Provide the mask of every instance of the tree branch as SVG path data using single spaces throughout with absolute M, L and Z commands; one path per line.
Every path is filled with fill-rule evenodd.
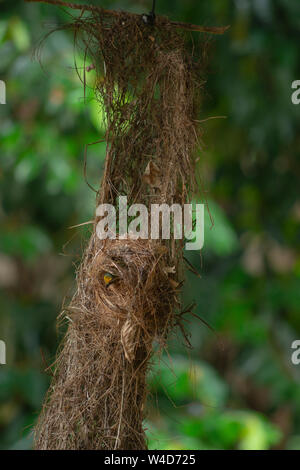
M 65 7 L 70 8 L 75 10 L 88 11 L 94 12 L 98 11 L 101 13 L 108 14 L 112 16 L 116 16 L 119 15 L 119 12 L 114 10 L 108 10 L 97 6 L 91 5 L 76 4 L 59 0 L 25 0 L 25 2 L 45 3 Z M 196 25 L 187 23 L 170 21 L 168 24 L 169 25 L 179 29 L 183 29 L 189 31 L 193 31 L 214 34 L 224 34 L 228 30 L 230 26 L 218 27 L 212 27 Z M 136 17 L 142 16 L 137 14 L 131 13 L 126 13 Z

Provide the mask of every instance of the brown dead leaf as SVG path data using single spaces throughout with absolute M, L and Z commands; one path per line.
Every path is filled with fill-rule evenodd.
M 150 161 L 147 166 L 144 173 L 143 177 L 143 181 L 147 184 L 148 184 L 152 187 L 159 188 L 161 184 L 161 175 L 160 170 L 156 164 L 152 161 Z

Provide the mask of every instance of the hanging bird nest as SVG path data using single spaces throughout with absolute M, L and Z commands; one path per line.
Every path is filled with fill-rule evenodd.
M 166 264 L 166 250 L 161 247 L 159 243 L 154 244 L 145 240 L 108 240 L 102 243 L 94 236 L 91 241 L 77 275 L 78 290 L 70 305 L 60 315 L 69 321 L 68 330 L 54 366 L 54 377 L 36 431 L 36 449 L 146 449 L 146 443 L 142 423 L 147 392 L 146 381 L 146 374 L 152 353 L 152 343 L 155 338 L 163 348 L 166 339 L 176 320 L 173 309 L 176 302 L 176 294 L 169 281 L 168 274 L 164 268 Z M 108 285 L 103 282 L 105 272 L 113 273 L 116 281 Z
M 164 348 L 169 334 L 180 323 L 178 290 L 182 277 L 183 240 L 135 240 L 129 239 L 99 240 L 95 229 L 100 217 L 95 216 L 94 230 L 77 273 L 77 290 L 69 306 L 59 316 L 68 322 L 68 329 L 53 366 L 54 376 L 35 431 L 35 448 L 40 449 L 143 449 L 147 447 L 143 426 L 147 393 L 146 376 L 154 339 Z M 198 57 L 188 51 L 187 38 L 166 19 L 159 17 L 152 26 L 146 25 L 140 16 L 119 12 L 108 12 L 99 8 L 89 7 L 89 13 L 84 10 L 65 27 L 73 31 L 77 45 L 82 49 L 86 61 L 96 72 L 95 95 L 105 109 L 107 150 L 103 178 L 95 203 L 110 203 L 116 207 L 118 195 L 127 195 L 128 204 L 141 203 L 150 208 L 151 203 L 182 204 L 189 202 L 197 190 L 196 163 L 196 151 L 200 143 L 200 129 L 196 121 L 203 87 L 203 58 L 206 54 L 206 42 L 202 40 Z

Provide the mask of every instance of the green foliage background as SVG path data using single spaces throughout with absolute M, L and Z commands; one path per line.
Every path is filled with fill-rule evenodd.
M 210 25 L 231 24 L 230 32 L 213 40 L 205 100 L 198 119 L 226 115 L 227 119 L 213 119 L 203 123 L 204 148 L 199 152 L 204 185 L 214 223 L 213 228 L 207 211 L 205 245 L 202 254 L 192 252 L 188 257 L 201 273 L 201 279 L 188 272 L 184 296 L 185 305 L 196 302 L 195 312 L 213 326 L 215 334 L 194 317 L 188 323 L 193 349 L 188 349 L 175 337 L 170 340 L 169 356 L 163 356 L 153 369 L 149 382 L 151 393 L 147 425 L 150 447 L 161 449 L 300 449 L 300 367 L 291 364 L 292 342 L 300 337 L 300 261 L 298 252 L 300 212 L 299 187 L 299 164 L 300 142 L 299 121 L 300 107 L 291 104 L 291 82 L 299 78 L 300 0 L 158 0 L 158 12 L 177 20 Z M 47 39 L 41 51 L 42 66 L 31 57 L 41 38 L 56 25 L 67 21 L 67 15 L 56 7 L 0 0 L 0 79 L 7 83 L 7 105 L 0 105 L 0 221 L 0 338 L 7 343 L 7 365 L 0 367 L 0 449 L 28 449 L 31 445 L 31 428 L 38 413 L 50 379 L 42 370 L 53 359 L 58 342 L 54 321 L 64 299 L 70 297 L 74 288 L 74 263 L 78 262 L 89 228 L 69 229 L 73 225 L 90 220 L 94 209 L 94 195 L 83 180 L 84 144 L 99 140 L 103 132 L 100 123 L 101 113 L 90 92 L 84 105 L 82 86 L 74 70 L 72 36 L 66 32 L 56 32 Z M 105 153 L 105 144 L 89 147 L 88 179 L 95 187 L 99 184 Z M 103 6 L 141 12 L 150 10 L 150 1 L 102 1 Z

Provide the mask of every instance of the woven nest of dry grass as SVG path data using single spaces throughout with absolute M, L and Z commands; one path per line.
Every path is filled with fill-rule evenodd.
M 176 293 L 170 283 L 165 267 L 166 250 L 157 243 L 139 240 L 108 240 L 103 244 L 94 236 L 78 273 L 78 290 L 71 304 L 62 312 L 62 316 L 68 320 L 69 327 L 54 368 L 54 377 L 37 431 L 38 435 L 37 447 L 55 449 L 133 449 L 146 447 L 142 421 L 147 390 L 145 377 L 152 352 L 152 343 L 155 338 L 163 345 L 176 320 L 173 309 L 176 301 Z M 114 283 L 106 287 L 103 281 L 103 273 L 108 271 L 116 275 L 118 280 Z
M 155 338 L 163 348 L 169 335 L 180 321 L 180 307 L 177 290 L 182 278 L 181 266 L 183 245 L 181 240 L 98 240 L 94 226 L 93 234 L 87 247 L 77 274 L 77 291 L 69 306 L 64 309 L 59 318 L 68 321 L 68 329 L 53 366 L 54 376 L 35 431 L 35 448 L 40 449 L 143 449 L 147 447 L 143 426 L 147 393 L 146 375 L 152 353 L 152 345 Z M 149 27 L 138 17 L 123 13 L 111 16 L 98 10 L 74 19 L 66 28 L 73 29 L 77 45 L 81 47 L 87 60 L 92 61 L 97 77 L 95 88 L 96 97 L 106 109 L 107 151 L 102 183 L 95 202 L 116 204 L 118 195 L 127 195 L 129 204 L 142 203 L 149 207 L 151 203 L 186 204 L 197 190 L 195 155 L 199 142 L 200 130 L 196 121 L 201 96 L 203 64 L 202 58 L 206 43 L 201 44 L 201 58 L 193 56 L 187 49 L 186 39 L 180 32 L 171 28 L 165 18 L 157 18 L 155 26 Z M 112 273 L 116 280 L 108 286 L 103 281 L 104 272 Z M 95 216 L 95 226 L 99 219 Z

